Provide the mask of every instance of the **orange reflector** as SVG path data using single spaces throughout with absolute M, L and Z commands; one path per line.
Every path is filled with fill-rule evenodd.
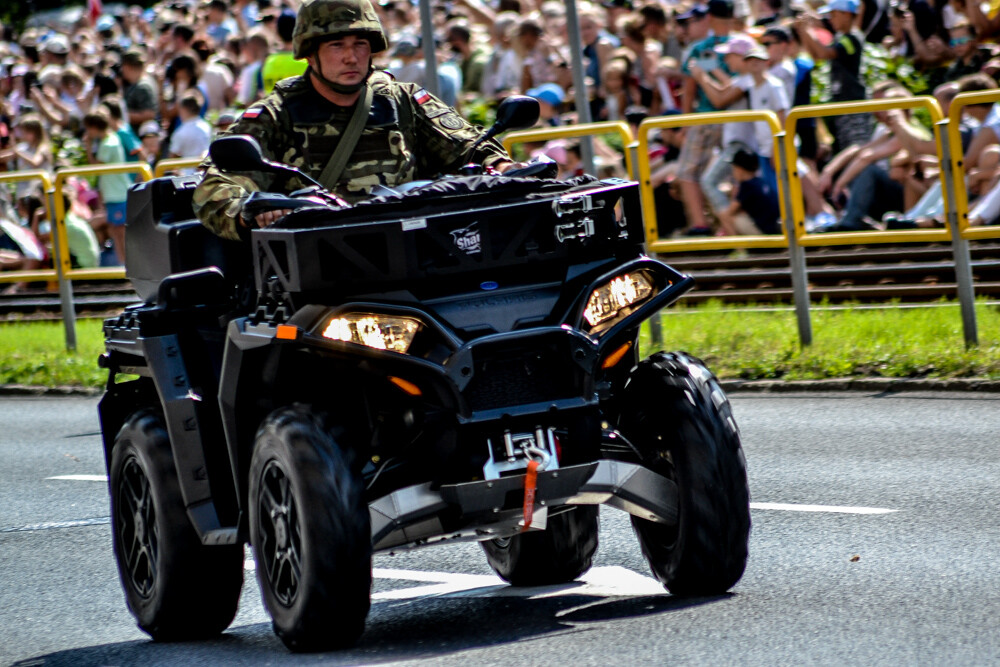
M 293 340 L 297 339 L 298 333 L 298 328 L 294 326 L 281 324 L 277 326 L 276 333 L 276 338 L 287 340 Z
M 602 369 L 607 369 L 612 367 L 619 363 L 632 346 L 632 342 L 630 341 L 624 344 L 605 358 L 602 364 Z
M 422 390 L 416 385 L 408 381 L 398 377 L 393 376 L 389 376 L 389 380 L 403 391 L 412 396 L 422 396 Z

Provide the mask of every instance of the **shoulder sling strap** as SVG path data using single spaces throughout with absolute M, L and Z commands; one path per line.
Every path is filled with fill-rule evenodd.
M 373 93 L 370 85 L 365 85 L 351 118 L 333 154 L 324 169 L 319 179 L 322 184 L 331 190 L 335 189 L 338 181 L 364 129 L 372 105 Z

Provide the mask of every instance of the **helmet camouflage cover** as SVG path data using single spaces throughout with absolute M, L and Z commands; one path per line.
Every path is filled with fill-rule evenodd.
M 320 42 L 335 35 L 350 33 L 365 33 L 371 44 L 372 53 L 377 53 L 386 49 L 388 45 L 381 23 L 370 0 L 305 0 L 300 7 L 296 20 L 293 36 L 294 58 L 301 59 L 310 55 Z

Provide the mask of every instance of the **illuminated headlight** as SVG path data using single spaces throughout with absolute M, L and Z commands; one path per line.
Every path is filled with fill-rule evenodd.
M 651 297 L 654 293 L 654 286 L 642 272 L 619 275 L 593 291 L 583 312 L 583 316 L 591 331 L 604 329 L 620 316 L 627 315 L 632 307 Z
M 412 318 L 369 313 L 348 313 L 335 316 L 328 321 L 322 334 L 325 338 L 356 343 L 377 349 L 389 350 L 399 353 L 406 353 L 421 326 L 420 322 Z

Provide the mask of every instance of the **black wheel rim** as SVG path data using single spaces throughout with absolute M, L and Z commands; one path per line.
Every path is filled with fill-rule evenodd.
M 296 599 L 301 578 L 301 537 L 297 510 L 291 491 L 290 480 L 277 462 L 272 460 L 265 467 L 261 475 L 257 503 L 259 539 L 258 552 L 259 566 L 263 566 L 268 585 L 276 600 L 284 606 L 291 607 Z
M 122 555 L 129 580 L 138 595 L 147 600 L 152 595 L 156 581 L 156 568 L 158 553 L 158 533 L 155 508 L 148 479 L 135 456 L 129 456 L 123 465 L 118 488 L 117 518 L 118 534 Z

